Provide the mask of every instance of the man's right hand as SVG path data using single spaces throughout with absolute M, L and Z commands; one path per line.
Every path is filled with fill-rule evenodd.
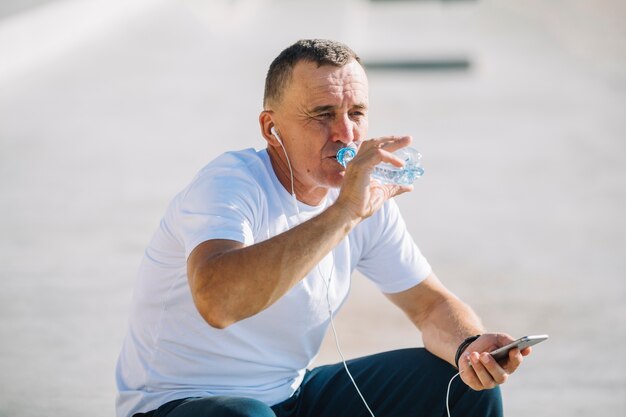
M 344 209 L 353 214 L 355 220 L 360 221 L 372 215 L 381 208 L 386 200 L 406 192 L 412 191 L 413 187 L 409 185 L 382 184 L 370 178 L 375 166 L 380 163 L 385 162 L 401 167 L 403 162 L 392 153 L 410 144 L 413 139 L 409 136 L 390 136 L 363 141 L 355 158 L 351 160 L 347 167 L 341 191 L 335 204 L 339 205 Z

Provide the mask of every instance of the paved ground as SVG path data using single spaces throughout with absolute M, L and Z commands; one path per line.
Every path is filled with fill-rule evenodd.
M 261 146 L 256 119 L 261 103 L 263 76 L 270 61 L 282 48 L 301 37 L 329 37 L 347 42 L 367 60 L 466 58 L 471 64 L 468 71 L 412 72 L 371 71 L 371 134 L 410 133 L 423 154 L 427 172 L 412 194 L 398 198 L 413 235 L 443 281 L 476 308 L 489 328 L 514 334 L 549 333 L 552 339 L 539 347 L 505 388 L 507 416 L 581 416 L 620 415 L 626 407 L 626 366 L 622 359 L 626 337 L 626 140 L 626 7 L 623 2 L 606 0 L 587 5 L 578 1 L 370 2 L 356 0 L 304 2 L 270 1 L 135 0 L 124 2 L 51 1 L 0 20 L 0 416 L 112 416 L 114 396 L 113 367 L 123 335 L 135 271 L 142 252 L 169 198 L 207 161 L 226 149 Z M 384 349 L 420 345 L 419 335 L 362 277 L 355 277 L 353 295 L 340 315 L 338 326 L 343 352 L 352 357 Z M 330 339 L 319 356 L 320 364 L 339 359 Z

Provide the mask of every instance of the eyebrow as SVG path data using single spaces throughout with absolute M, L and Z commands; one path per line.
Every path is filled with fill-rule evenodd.
M 311 113 L 315 114 L 335 110 L 337 106 L 329 105 L 321 105 L 323 106 L 318 106 L 312 109 Z M 367 105 L 363 104 L 356 104 L 350 108 L 353 109 L 367 110 Z

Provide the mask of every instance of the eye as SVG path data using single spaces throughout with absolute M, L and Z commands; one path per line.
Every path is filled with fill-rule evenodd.
M 328 112 L 324 112 L 317 115 L 316 118 L 321 119 L 331 119 L 334 117 L 333 113 Z
M 359 119 L 365 117 L 365 115 L 366 115 L 364 111 L 354 111 L 350 113 L 350 116 L 354 119 Z

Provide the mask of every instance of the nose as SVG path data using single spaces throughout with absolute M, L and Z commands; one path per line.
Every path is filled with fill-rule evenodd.
M 354 142 L 355 134 L 355 123 L 346 115 L 341 116 L 343 117 L 339 117 L 331 124 L 331 140 L 334 142 L 340 142 L 346 144 L 346 145 Z

